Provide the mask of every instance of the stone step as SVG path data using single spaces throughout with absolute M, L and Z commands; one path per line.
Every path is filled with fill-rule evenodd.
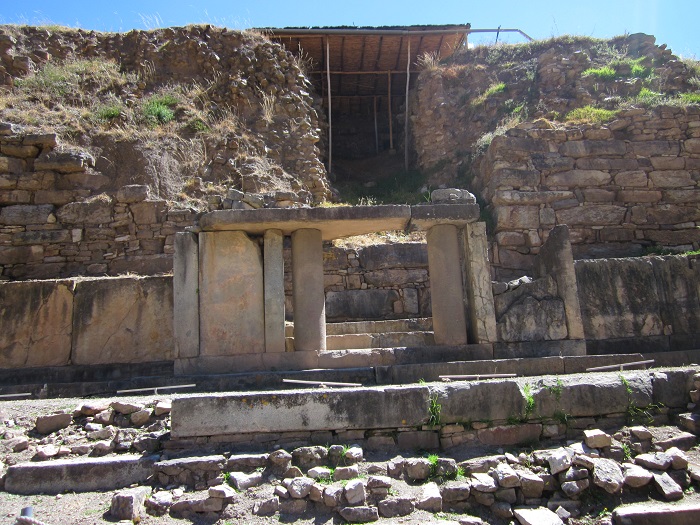
M 326 323 L 326 331 L 327 335 L 363 334 L 375 334 L 389 332 L 401 332 L 432 331 L 432 318 L 415 318 L 411 319 L 382 320 L 374 321 Z M 294 323 L 286 323 L 285 330 L 285 334 L 288 338 L 293 336 Z
M 5 491 L 14 494 L 57 494 L 67 492 L 88 492 L 113 490 L 128 487 L 135 483 L 145 483 L 152 475 L 152 468 L 158 456 L 144 456 L 129 454 L 128 455 L 93 458 L 79 458 L 61 459 L 48 462 L 25 463 L 9 466 L 5 481 Z
M 432 332 L 398 332 L 376 333 L 368 333 L 333 335 L 326 336 L 326 350 L 363 349 L 392 348 L 409 347 L 421 347 L 434 345 L 434 338 Z M 286 344 L 287 351 L 291 353 L 295 349 L 293 337 L 286 337 Z
M 434 345 L 434 341 L 433 332 L 423 331 L 415 332 L 396 332 L 334 335 L 328 335 L 326 339 L 326 346 L 327 350 L 371 348 L 421 347 Z

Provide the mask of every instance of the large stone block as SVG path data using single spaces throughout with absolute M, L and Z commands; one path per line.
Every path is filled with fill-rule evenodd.
M 625 382 L 621 379 L 620 372 L 612 372 L 592 374 L 563 376 L 557 386 L 557 395 L 553 390 L 539 384 L 530 386 L 535 404 L 535 415 L 545 417 L 552 417 L 557 412 L 562 412 L 575 417 L 588 417 L 613 413 L 626 413 L 630 406 L 645 407 L 653 403 L 653 394 L 652 379 L 646 371 L 640 372 L 623 372 Z M 527 379 L 521 380 L 526 383 Z
M 6 492 L 17 494 L 57 494 L 69 492 L 92 492 L 113 490 L 127 487 L 135 483 L 144 483 L 151 477 L 155 458 L 130 455 L 116 457 L 61 459 L 43 463 L 27 463 L 14 465 L 8 469 L 5 485 Z
M 172 401 L 172 437 L 179 438 L 247 433 L 298 431 L 365 429 L 417 426 L 427 422 L 429 415 L 429 392 L 427 387 L 374 387 L 337 390 L 304 390 L 184 397 Z
M 550 187 L 569 187 L 574 188 L 578 187 L 599 186 L 604 185 L 609 183 L 611 179 L 611 175 L 607 172 L 595 170 L 584 170 L 578 169 L 551 175 L 546 178 L 546 185 Z
M 77 321 L 74 326 L 72 363 L 79 365 L 159 361 L 171 359 L 173 346 L 173 302 L 171 277 L 149 277 L 145 278 L 112 278 L 81 281 L 76 284 L 74 314 Z
M 564 303 L 561 299 L 557 298 L 544 299 L 539 301 L 531 296 L 527 296 L 512 306 L 503 316 L 498 319 L 498 340 L 507 342 L 524 341 L 560 340 L 568 336 Z
M 500 206 L 495 209 L 496 219 L 496 225 L 497 231 L 517 229 L 535 229 L 539 228 L 539 206 Z
M 424 269 L 389 269 L 380 271 L 367 272 L 364 276 L 365 282 L 370 285 L 380 287 L 388 287 L 401 284 L 425 282 L 428 278 L 428 272 Z
M 576 275 L 574 267 L 574 263 L 568 228 L 560 224 L 551 230 L 547 239 L 536 258 L 535 267 L 538 276 L 551 275 L 555 279 L 559 297 L 563 300 L 566 318 L 566 325 L 569 339 L 584 339 L 584 334 L 581 317 L 581 312 L 578 295 Z
M 606 141 L 582 140 L 580 141 L 570 141 L 563 143 L 559 150 L 562 155 L 576 158 L 594 156 L 621 156 L 625 154 L 627 150 L 625 142 L 621 141 Z
M 36 282 L 13 282 L 0 285 L 0 360 L 0 368 L 10 368 L 56 366 L 63 366 L 68 364 L 70 360 L 73 317 L 73 297 L 71 281 L 38 281 Z
M 517 382 L 510 380 L 489 380 L 491 381 L 457 383 L 435 387 L 433 391 L 438 397 L 437 401 L 441 406 L 441 422 L 446 423 L 454 423 L 467 421 L 498 420 L 506 420 L 512 416 L 519 416 L 523 414 L 525 409 L 525 398 Z
M 200 276 L 199 296 L 200 302 L 200 353 L 205 356 L 217 356 L 260 353 L 264 351 L 264 295 L 262 258 L 259 245 L 253 241 L 243 232 L 205 232 L 199 234 Z
M 661 171 L 653 171 L 648 175 L 656 188 L 672 188 L 691 187 L 695 184 L 689 171 L 681 170 L 665 170 Z
M 65 205 L 58 209 L 57 216 L 60 222 L 71 224 L 85 223 L 90 224 L 105 224 L 112 221 L 113 209 L 111 199 L 106 198 L 102 199 L 94 199 L 90 201 L 80 202 L 73 202 Z
M 42 224 L 48 223 L 55 207 L 51 205 L 14 205 L 3 207 L 0 211 L 0 224 L 9 225 L 19 225 Z M 55 223 L 55 216 L 53 220 Z
M 651 257 L 650 261 L 658 287 L 660 303 L 660 313 L 664 326 L 671 328 L 673 334 L 691 334 L 700 333 L 700 289 L 698 291 L 697 272 L 691 265 L 687 257 L 681 256 L 667 256 L 665 257 Z
M 328 319 L 379 319 L 393 314 L 393 304 L 401 298 L 396 290 L 374 289 L 366 290 L 350 290 L 326 293 L 326 315 Z
M 618 259 L 577 261 L 575 265 L 578 287 L 578 292 L 585 335 L 587 339 L 603 339 L 640 336 L 661 335 L 663 331 L 663 322 L 660 311 L 660 293 L 650 258 L 637 259 Z
M 428 267 L 427 247 L 424 243 L 402 243 L 400 244 L 387 244 L 367 246 L 361 249 L 358 254 L 361 266 L 368 270 L 377 270 L 396 267 L 399 266 L 408 268 L 423 267 Z
M 556 213 L 558 223 L 570 226 L 575 226 L 579 225 L 586 226 L 598 226 L 615 225 L 620 224 L 623 220 L 627 211 L 627 207 L 611 205 L 596 205 L 590 204 L 588 205 L 559 210 Z

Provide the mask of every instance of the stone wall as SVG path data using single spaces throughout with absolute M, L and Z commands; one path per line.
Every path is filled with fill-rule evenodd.
M 493 262 L 499 275 L 507 276 L 529 268 L 551 228 L 559 224 L 569 225 L 575 259 L 640 255 L 650 246 L 670 247 L 678 250 L 699 249 L 700 238 L 700 108 L 665 107 L 649 113 L 642 109 L 633 109 L 621 112 L 617 120 L 602 126 L 572 126 L 555 130 L 546 122 L 523 124 L 494 139 L 481 163 L 480 185 L 491 215 L 495 236 Z
M 11 127 L 0 131 L 0 280 L 40 279 L 81 275 L 113 275 L 129 272 L 149 274 L 171 271 L 174 234 L 193 224 L 196 215 L 189 209 L 169 209 L 165 201 L 149 199 L 149 187 L 142 185 L 127 185 L 116 191 L 102 192 L 109 184 L 108 178 L 93 169 L 95 159 L 82 152 L 60 152 L 56 150 L 56 135 L 14 134 Z
M 575 265 L 584 330 L 589 354 L 676 350 L 686 350 L 700 347 L 700 258 L 696 256 L 666 256 L 637 258 L 576 261 Z
M 387 319 L 428 317 L 432 315 L 428 269 L 427 246 L 423 243 L 398 243 L 396 244 L 374 245 L 348 249 L 326 246 L 324 250 L 324 286 L 326 294 L 326 315 L 329 322 L 349 321 L 371 319 Z M 285 249 L 285 278 L 286 310 L 289 320 L 293 314 L 291 294 L 292 287 L 291 274 L 291 249 Z
M 171 277 L 124 278 L 115 278 L 12 282 L 0 284 L 0 364 L 0 368 L 23 368 L 165 361 L 172 359 L 173 338 L 172 331 L 173 303 Z

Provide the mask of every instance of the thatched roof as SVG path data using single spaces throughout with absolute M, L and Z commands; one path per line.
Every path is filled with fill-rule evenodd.
M 331 74 L 331 96 L 336 97 L 361 97 L 387 94 L 390 76 L 392 96 L 402 96 L 405 92 L 406 75 L 409 41 L 410 45 L 410 70 L 417 73 L 416 64 L 417 58 L 426 53 L 436 54 L 441 58 L 447 57 L 463 44 L 471 26 L 465 25 L 389 27 L 351 27 L 262 29 L 271 40 L 280 42 L 292 53 L 303 56 L 311 64 L 309 72 L 318 88 L 325 89 L 327 65 Z M 329 51 L 329 62 L 325 61 L 327 47 Z

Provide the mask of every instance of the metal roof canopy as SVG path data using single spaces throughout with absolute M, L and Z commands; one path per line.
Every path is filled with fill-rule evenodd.
M 413 26 L 389 28 L 269 28 L 261 29 L 271 40 L 279 42 L 294 54 L 303 58 L 307 63 L 308 71 L 327 104 L 328 110 L 328 173 L 332 174 L 332 98 L 372 98 L 373 102 L 376 141 L 378 154 L 377 109 L 377 99 L 384 96 L 387 100 L 390 143 L 390 149 L 394 149 L 392 107 L 392 97 L 404 96 L 407 101 L 414 65 L 422 54 L 431 53 L 440 59 L 450 55 L 466 41 L 471 24 L 450 26 Z M 405 169 L 408 170 L 408 146 L 404 143 L 405 157 Z M 404 75 L 403 82 L 392 81 L 393 75 Z M 405 129 L 408 130 L 408 111 L 405 111 Z
M 465 43 L 470 24 L 443 26 L 413 26 L 393 28 L 308 28 L 263 29 L 270 39 L 281 43 L 292 53 L 302 56 L 310 66 L 308 72 L 318 87 L 325 91 L 326 86 L 321 87 L 321 75 L 330 74 L 330 91 L 332 97 L 344 97 L 361 98 L 377 96 L 388 96 L 390 88 L 392 96 L 401 97 L 405 95 L 405 76 L 410 62 L 410 73 L 416 73 L 415 66 L 417 59 L 425 53 L 435 54 L 438 58 L 445 58 Z M 400 78 L 389 78 L 399 74 Z

